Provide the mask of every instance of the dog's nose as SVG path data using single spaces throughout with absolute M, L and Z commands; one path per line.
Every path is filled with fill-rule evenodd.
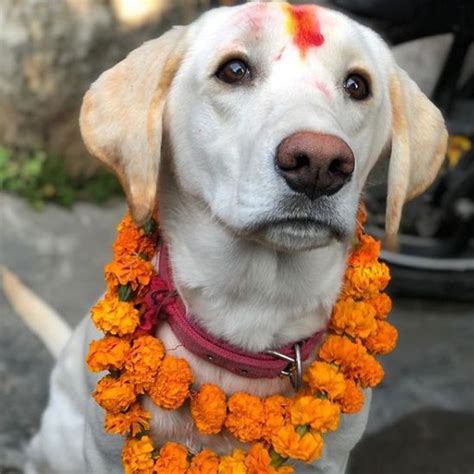
M 341 139 L 333 135 L 311 132 L 298 132 L 284 139 L 277 148 L 276 166 L 290 188 L 296 192 L 303 193 L 313 200 L 320 196 L 335 194 L 350 178 L 354 169 L 354 156 L 348 145 Z

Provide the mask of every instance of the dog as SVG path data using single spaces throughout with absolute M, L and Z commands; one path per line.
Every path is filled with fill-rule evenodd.
M 339 293 L 356 222 L 357 209 L 369 173 L 378 161 L 388 160 L 386 232 L 388 242 L 395 239 L 404 202 L 425 190 L 435 177 L 446 151 L 447 134 L 441 113 L 397 64 L 385 42 L 374 32 L 338 12 L 315 6 L 294 6 L 278 2 L 253 2 L 235 7 L 223 7 L 209 11 L 188 26 L 176 27 L 133 51 L 123 61 L 102 74 L 85 95 L 79 123 L 87 149 L 117 175 L 125 191 L 132 216 L 139 225 L 147 221 L 159 201 L 161 233 L 169 248 L 175 286 L 197 324 L 212 336 L 250 353 L 276 350 L 324 329 Z M 50 397 L 38 432 L 29 446 L 26 473 L 119 473 L 122 438 L 103 433 L 103 411 L 90 396 L 98 377 L 88 372 L 84 362 L 90 341 L 101 337 L 87 316 L 70 335 L 68 328 L 10 275 L 5 277 L 5 287 L 15 305 L 58 357 L 51 379 Z M 235 374 L 185 349 L 165 321 L 156 334 L 172 354 L 187 359 L 198 383 L 217 383 L 229 393 L 243 391 L 260 396 L 293 393 L 288 378 L 253 378 Z M 152 434 L 157 446 L 170 439 L 184 444 L 194 453 L 206 446 L 222 454 L 237 444 L 226 433 L 207 437 L 197 432 L 187 411 L 166 412 L 146 400 L 145 405 L 153 413 Z M 296 472 L 344 474 L 351 450 L 361 437 L 366 425 L 371 394 L 367 389 L 364 409 L 356 415 L 342 416 L 339 430 L 326 436 L 323 457 L 312 466 L 297 465 Z

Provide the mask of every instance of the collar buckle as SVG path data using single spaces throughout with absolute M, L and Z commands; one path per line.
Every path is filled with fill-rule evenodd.
M 293 358 L 287 355 L 277 351 L 271 350 L 265 352 L 277 358 L 288 362 L 288 366 L 280 372 L 281 376 L 285 376 L 289 377 L 291 384 L 295 391 L 300 390 L 302 383 L 302 367 L 301 352 L 300 343 L 297 343 L 293 346 L 295 354 L 295 357 Z

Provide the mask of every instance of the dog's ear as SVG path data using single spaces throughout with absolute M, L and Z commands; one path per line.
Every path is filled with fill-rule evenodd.
M 433 181 L 442 163 L 447 148 L 447 132 L 442 115 L 435 105 L 422 93 L 414 81 L 396 65 L 390 80 L 390 94 L 392 110 L 392 137 L 391 152 L 388 175 L 388 185 L 386 219 L 386 238 L 389 245 L 395 245 L 403 205 L 407 201 L 422 193 Z
M 122 61 L 102 74 L 92 85 L 84 97 L 80 117 L 81 132 L 87 148 L 91 154 L 100 160 L 116 174 L 124 189 L 132 215 L 137 223 L 141 224 L 149 218 L 155 207 L 162 134 L 162 119 L 167 93 L 184 54 L 187 44 L 185 27 L 176 27 L 156 39 L 148 42 L 132 52 Z

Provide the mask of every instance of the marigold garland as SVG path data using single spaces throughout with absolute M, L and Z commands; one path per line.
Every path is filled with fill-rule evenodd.
M 396 346 L 397 330 L 385 320 L 391 309 L 391 299 L 383 292 L 389 281 L 388 267 L 379 261 L 380 243 L 362 231 L 367 212 L 361 207 L 355 234 L 357 241 L 348 258 L 348 264 L 340 297 L 334 308 L 328 328 L 328 336 L 318 350 L 317 358 L 303 373 L 304 388 L 292 398 L 275 395 L 263 399 L 241 391 L 228 397 L 219 386 L 208 384 L 193 388 L 194 377 L 187 361 L 168 355 L 161 342 L 152 335 L 156 325 L 155 315 L 147 313 L 147 299 L 164 298 L 162 286 L 159 279 L 152 279 L 155 270 L 150 260 L 158 253 L 159 234 L 156 217 L 139 228 L 127 214 L 118 227 L 118 236 L 113 246 L 114 260 L 105 267 L 107 293 L 91 310 L 93 323 L 106 334 L 103 339 L 91 343 L 86 361 L 92 372 L 110 371 L 97 384 L 93 397 L 106 412 L 105 431 L 127 437 L 122 453 L 125 474 L 289 474 L 295 471 L 286 461 L 296 460 L 311 463 L 320 458 L 324 445 L 323 434 L 337 429 L 341 413 L 346 414 L 356 413 L 362 409 L 364 401 L 363 388 L 376 386 L 383 377 L 383 368 L 373 355 L 388 354 Z M 197 429 L 204 434 L 217 434 L 225 429 L 239 440 L 251 444 L 247 452 L 237 449 L 222 458 L 207 448 L 193 455 L 185 447 L 170 441 L 157 449 L 153 443 L 150 432 L 151 413 L 142 408 L 141 398 L 147 394 L 156 405 L 168 410 L 176 410 L 189 402 L 189 409 Z

